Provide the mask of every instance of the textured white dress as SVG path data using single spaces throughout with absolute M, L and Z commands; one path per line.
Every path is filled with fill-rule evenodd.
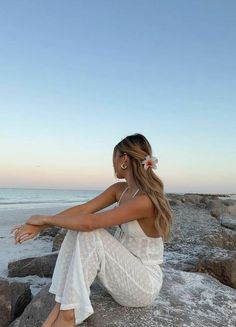
M 117 226 L 114 236 L 105 229 L 101 228 L 91 231 L 80 231 L 68 230 L 61 246 L 52 277 L 52 283 L 48 292 L 55 294 L 55 301 L 61 303 L 60 310 L 74 309 L 76 325 L 80 324 L 94 312 L 90 299 L 90 287 L 96 277 L 98 282 L 103 286 L 116 302 L 123 306 L 138 307 L 148 306 L 152 303 L 158 295 L 162 286 L 163 280 L 163 276 L 160 264 L 163 263 L 163 256 L 164 246 L 162 237 L 157 238 L 149 237 L 143 231 L 137 220 L 134 220 Z M 118 206 L 124 192 L 128 189 L 126 188 L 119 199 Z M 138 191 L 138 189 L 133 196 L 134 197 Z

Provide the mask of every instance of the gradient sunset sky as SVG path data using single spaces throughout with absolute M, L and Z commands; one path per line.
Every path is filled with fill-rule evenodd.
M 0 187 L 14 187 L 86 189 L 102 190 L 118 180 L 114 176 L 112 161 L 113 148 L 126 134 L 143 133 L 152 144 L 153 154 L 159 161 L 155 172 L 162 180 L 167 192 L 236 193 L 236 77 L 236 22 L 235 18 L 236 1 L 221 1 L 209 0 L 195 1 L 187 0 L 173 1 L 159 0 L 79 1 L 48 1 L 2 1 L 0 13 L 0 39 L 1 44 L 0 59 L 0 138 L 1 142 L 0 171 Z

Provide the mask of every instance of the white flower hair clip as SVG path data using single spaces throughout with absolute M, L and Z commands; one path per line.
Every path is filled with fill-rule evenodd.
M 155 169 L 157 168 L 156 163 L 157 165 L 158 159 L 156 157 L 148 155 L 146 155 L 145 158 L 146 159 L 142 161 L 142 164 L 144 164 L 144 169 L 147 170 L 150 166 L 150 168 Z

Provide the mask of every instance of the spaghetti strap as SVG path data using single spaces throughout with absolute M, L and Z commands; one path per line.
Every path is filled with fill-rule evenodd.
M 127 186 L 126 188 L 122 193 L 118 202 L 118 204 L 119 204 L 122 197 L 128 188 Z
M 132 197 L 133 197 L 138 193 L 139 189 L 137 189 L 137 190 Z

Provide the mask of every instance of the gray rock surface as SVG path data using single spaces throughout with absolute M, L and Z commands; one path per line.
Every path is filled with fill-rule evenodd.
M 222 200 L 225 206 L 229 206 L 234 205 L 236 204 L 236 200 L 232 199 L 224 199 L 226 200 Z
M 61 228 L 59 227 L 53 226 L 51 227 L 43 230 L 39 233 L 39 237 L 44 236 L 50 236 L 55 237 L 58 232 Z
M 218 199 L 210 200 L 206 203 L 206 207 L 210 212 L 211 215 L 217 218 L 222 214 L 227 213 L 228 211 L 227 207 L 225 206 L 223 201 L 217 198 Z
M 32 296 L 29 283 L 14 282 L 10 282 L 8 279 L 0 278 L 0 327 L 7 327 L 11 321 L 13 321 L 17 316 L 21 315 L 27 305 L 31 300 Z
M 236 217 L 236 205 L 232 205 L 228 206 L 227 210 L 228 208 L 228 213 L 232 216 Z
M 78 326 L 97 327 L 125 326 L 130 327 L 179 327 L 234 327 L 236 324 L 236 294 L 235 290 L 221 283 L 207 274 L 203 273 L 196 273 L 180 271 L 173 268 L 163 268 L 164 278 L 162 288 L 159 295 L 151 306 L 137 308 L 121 306 L 98 284 L 96 278 L 91 287 L 91 302 L 94 309 L 94 313 Z M 41 290 L 26 308 L 20 320 L 16 321 L 16 325 L 12 324 L 8 327 L 40 327 L 54 305 L 54 295 L 48 292 L 49 285 Z
M 170 206 L 181 205 L 184 203 L 180 200 L 178 199 L 169 199 L 169 202 Z
M 236 289 L 236 251 L 231 251 L 220 248 L 215 247 L 210 250 L 205 251 L 192 271 L 206 272 L 212 276 L 216 278 L 223 283 Z
M 171 193 L 166 193 L 166 196 L 169 201 L 172 200 L 176 200 L 181 202 L 184 203 L 185 201 L 184 195 Z
M 9 262 L 8 265 L 8 277 L 22 277 L 30 275 L 36 275 L 40 277 L 50 277 L 52 276 L 56 261 L 58 254 L 58 252 L 54 252 L 42 256 L 32 257 L 22 259 L 15 261 Z
M 197 194 L 184 194 L 184 196 L 185 202 L 194 203 L 192 204 L 197 204 L 201 202 L 202 198 L 202 196 Z
M 228 215 L 230 214 L 225 214 L 221 216 L 221 224 L 222 226 L 236 231 L 236 216 Z
M 194 205 L 186 203 L 182 206 L 177 206 L 173 208 L 174 218 L 172 227 L 171 240 L 165 243 L 164 259 L 164 264 L 165 266 L 186 271 L 196 271 L 196 269 L 204 269 L 213 275 L 219 280 L 236 289 L 236 264 L 235 260 L 236 254 L 236 231 L 230 230 L 222 227 L 219 221 L 213 217 L 205 207 L 199 207 L 199 205 Z M 211 259 L 210 261 L 211 256 L 215 258 L 215 265 Z
M 58 251 L 60 248 L 66 234 L 67 230 L 63 228 L 61 229 L 57 232 L 57 233 L 54 238 L 52 247 L 52 251 Z

